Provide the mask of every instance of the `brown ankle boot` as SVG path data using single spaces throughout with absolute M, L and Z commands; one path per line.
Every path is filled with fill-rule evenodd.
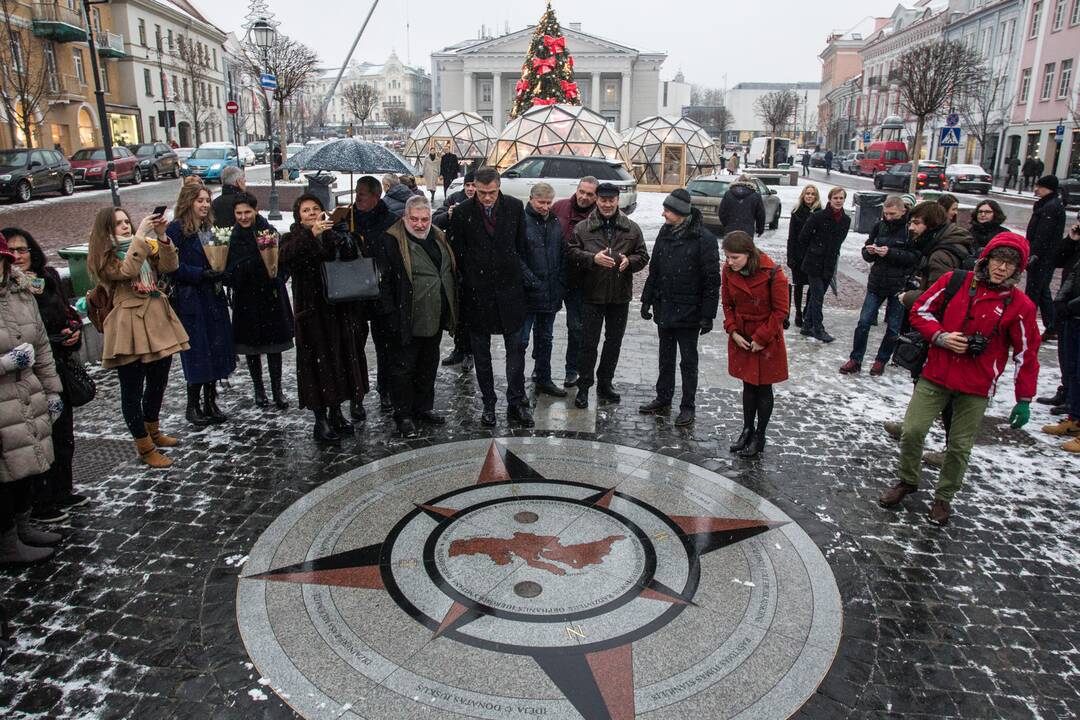
M 947 524 L 951 515 L 950 503 L 939 499 L 935 499 L 928 513 L 928 518 L 930 522 L 939 525 L 943 525 Z
M 899 505 L 905 496 L 909 494 L 917 491 L 918 487 L 901 481 L 881 495 L 878 502 L 881 507 L 886 508 L 891 508 Z
M 169 458 L 159 452 L 155 446 L 153 440 L 149 435 L 135 440 L 140 459 L 144 463 L 155 469 L 161 469 L 170 467 L 173 463 Z
M 180 444 L 178 439 L 167 435 L 162 432 L 159 427 L 160 423 L 156 421 L 154 422 L 145 422 L 144 425 L 146 430 L 154 443 L 157 447 L 174 447 Z

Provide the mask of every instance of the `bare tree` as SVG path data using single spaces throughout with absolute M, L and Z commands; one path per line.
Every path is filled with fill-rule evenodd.
M 346 87 L 343 92 L 343 99 L 346 108 L 353 118 L 360 122 L 360 133 L 363 137 L 365 124 L 379 102 L 379 92 L 375 87 L 366 83 L 354 83 Z
M 189 86 L 185 88 L 176 101 L 182 112 L 194 125 L 196 146 L 202 145 L 202 136 L 211 122 L 217 120 L 219 116 L 213 105 L 213 89 L 209 55 L 206 47 L 180 35 L 173 56 Z
M 409 131 L 418 124 L 418 119 L 415 114 L 402 107 L 394 107 L 386 110 L 385 115 L 386 121 L 390 128 L 404 133 Z
M 989 148 L 997 148 L 1000 132 L 1005 125 L 1007 109 L 1011 104 L 1011 98 L 1006 98 L 1005 92 L 1008 80 L 1007 75 L 992 73 L 989 68 L 984 68 L 984 76 L 973 91 L 963 98 L 958 110 L 963 124 L 979 146 L 978 156 L 985 167 Z M 990 171 L 994 174 L 999 154 L 996 149 Z
M 770 130 L 770 138 L 777 137 L 779 133 L 792 119 L 800 99 L 794 91 L 787 90 L 769 92 L 758 98 L 754 104 L 755 112 Z M 774 140 L 769 140 L 768 154 L 769 168 L 774 167 L 775 160 L 773 148 Z
M 0 0 L 0 11 L 3 15 L 2 26 L 3 37 L 0 42 L 0 98 L 9 127 L 13 146 L 17 144 L 18 133 L 21 129 L 28 147 L 34 147 L 34 129 L 38 124 L 35 118 L 39 112 L 43 115 L 51 106 L 49 96 L 52 91 L 59 90 L 60 79 L 56 74 L 56 68 L 50 66 L 44 48 L 44 44 L 31 33 L 30 28 L 15 24 L 12 19 L 17 3 L 12 0 Z
M 722 105 L 713 106 L 697 106 L 690 109 L 686 116 L 706 129 L 713 135 L 722 139 L 733 122 L 733 117 L 730 111 Z
M 950 40 L 940 40 L 912 48 L 903 53 L 898 60 L 896 83 L 899 90 L 901 103 L 905 110 L 916 119 L 915 137 L 911 155 L 913 162 L 917 163 L 920 156 L 923 136 L 927 120 L 943 111 L 950 102 L 957 102 L 973 93 L 983 79 L 985 73 L 979 53 L 962 42 Z M 909 188 L 910 193 L 916 192 L 917 174 L 912 171 Z
M 690 104 L 693 106 L 720 106 L 724 104 L 724 93 L 721 89 L 713 88 L 698 84 L 691 84 L 691 97 Z
M 277 89 L 272 92 L 273 100 L 277 102 L 278 116 L 278 142 L 281 149 L 282 162 L 286 161 L 286 129 L 285 106 L 287 101 L 300 92 L 312 82 L 318 70 L 319 59 L 315 51 L 306 46 L 283 35 L 278 35 L 273 45 L 265 51 L 250 42 L 244 44 L 244 49 L 249 72 L 255 77 L 259 77 L 263 72 L 276 76 Z

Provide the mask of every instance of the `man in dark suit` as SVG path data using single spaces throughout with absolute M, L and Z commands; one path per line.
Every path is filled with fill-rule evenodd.
M 520 200 L 501 194 L 499 173 L 494 167 L 483 167 L 475 172 L 475 196 L 456 207 L 451 220 L 451 238 L 461 281 L 461 313 L 469 328 L 476 373 L 483 400 L 482 425 L 489 427 L 496 425 L 496 403 L 490 345 L 492 335 L 502 335 L 506 353 L 508 421 L 529 428 L 534 424 L 524 389 L 524 348 L 521 332 L 525 319 L 526 303 L 522 264 L 525 256 L 526 234 L 524 207 Z

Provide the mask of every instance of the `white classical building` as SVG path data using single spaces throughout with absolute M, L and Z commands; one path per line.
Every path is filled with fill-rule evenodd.
M 677 79 L 663 84 L 659 77 L 667 53 L 638 50 L 604 38 L 582 32 L 578 22 L 563 27 L 568 50 L 574 60 L 574 73 L 584 105 L 602 114 L 613 128 L 621 130 L 632 126 L 642 119 L 659 114 L 681 115 L 681 106 L 689 101 L 689 86 Z M 529 27 L 497 37 L 482 36 L 453 45 L 431 54 L 434 103 L 435 111 L 465 110 L 475 112 L 500 130 L 505 126 L 512 107 L 515 90 L 535 28 Z
M 790 90 L 798 96 L 797 121 L 784 133 L 794 138 L 796 130 L 800 136 L 817 134 L 817 122 L 816 117 L 819 104 L 821 82 L 814 81 L 789 83 L 751 82 L 740 82 L 726 92 L 726 105 L 732 116 L 731 131 L 738 134 L 738 141 L 744 143 L 749 141 L 752 137 L 767 134 L 768 130 L 755 108 L 756 101 L 766 94 L 779 91 Z
M 351 123 L 358 129 L 360 122 L 347 107 L 344 98 L 345 89 L 351 85 L 368 84 L 378 92 L 378 102 L 364 125 L 377 127 L 385 125 L 387 112 L 393 109 L 401 109 L 411 114 L 418 120 L 432 112 L 432 79 L 424 68 L 404 64 L 393 51 L 385 63 L 354 62 L 347 67 L 327 107 L 324 123 L 330 129 L 346 130 Z M 316 107 L 323 102 L 342 68 L 322 69 L 307 94 Z

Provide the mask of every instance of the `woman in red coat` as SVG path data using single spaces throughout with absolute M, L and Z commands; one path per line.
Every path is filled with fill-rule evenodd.
M 773 385 L 788 378 L 787 355 L 783 332 L 789 309 L 788 280 L 779 266 L 756 247 L 751 236 L 741 230 L 726 234 L 722 245 L 725 255 L 721 289 L 725 329 L 729 336 L 728 348 L 729 374 L 743 381 L 743 406 L 744 428 L 736 443 L 729 448 L 743 457 L 754 457 L 764 449 L 766 430 L 774 404 Z

